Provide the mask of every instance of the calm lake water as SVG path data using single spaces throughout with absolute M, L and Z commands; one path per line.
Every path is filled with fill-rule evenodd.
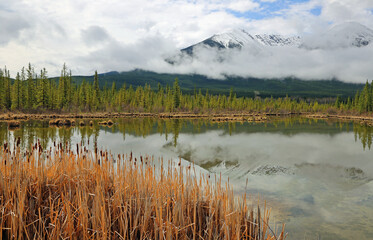
M 142 119 L 117 119 L 112 127 L 99 126 L 95 120 L 95 126 L 63 128 L 49 127 L 47 121 L 24 121 L 19 129 L 8 131 L 6 123 L 0 123 L 0 141 L 11 141 L 16 137 L 21 137 L 24 148 L 39 138 L 44 147 L 53 145 L 53 141 L 68 142 L 73 145 L 82 141 L 92 150 L 96 142 L 99 149 L 107 149 L 114 153 L 132 153 L 136 155 L 145 154 L 176 160 L 181 159 L 184 163 L 193 162 L 197 165 L 197 171 L 221 174 L 224 180 L 228 180 L 238 194 L 246 192 L 254 199 L 267 200 L 267 206 L 272 208 L 271 219 L 279 223 L 286 222 L 286 229 L 289 233 L 288 239 L 373 239 L 373 152 L 371 148 L 373 137 L 373 128 L 350 122 L 312 120 L 299 118 L 291 119 L 276 119 L 266 123 L 214 123 L 203 120 L 161 120 L 146 118 Z

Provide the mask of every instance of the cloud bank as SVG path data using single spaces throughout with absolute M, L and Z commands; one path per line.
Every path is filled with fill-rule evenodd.
M 362 82 L 373 79 L 372 57 L 373 55 L 373 45 L 362 48 L 331 49 L 329 50 L 319 49 L 309 50 L 301 48 L 291 47 L 276 47 L 266 48 L 258 54 L 252 54 L 251 51 L 228 50 L 222 51 L 217 51 L 213 49 L 202 49 L 195 58 L 185 60 L 170 69 L 159 69 L 159 71 L 172 71 L 184 73 L 199 73 L 214 78 L 219 78 L 224 79 L 224 75 L 229 75 L 245 77 L 268 78 L 276 78 L 295 77 L 307 80 L 322 80 L 337 79 L 348 82 Z M 220 59 L 228 59 L 223 61 Z

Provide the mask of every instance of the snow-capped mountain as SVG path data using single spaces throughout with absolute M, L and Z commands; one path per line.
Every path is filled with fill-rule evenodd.
M 215 35 L 201 42 L 183 49 L 181 51 L 186 53 L 189 55 L 193 55 L 195 49 L 202 47 L 215 48 L 219 50 L 226 49 L 260 49 L 264 46 L 296 46 L 298 47 L 301 43 L 301 39 L 299 36 L 291 37 L 287 37 L 280 35 L 268 34 L 256 35 L 252 35 L 243 29 L 235 29 L 235 30 L 225 33 Z
M 294 47 L 312 50 L 313 49 L 330 49 L 356 47 L 363 47 L 373 43 L 373 30 L 361 24 L 353 22 L 347 22 L 333 27 L 324 33 L 305 37 L 305 38 L 298 36 L 285 36 L 273 34 L 265 34 L 253 35 L 242 29 L 238 29 L 225 33 L 215 35 L 203 41 L 188 47 L 181 50 L 181 52 L 193 57 L 201 48 L 209 49 L 224 50 L 237 49 L 255 54 L 259 52 L 263 49 L 269 49 L 272 47 Z

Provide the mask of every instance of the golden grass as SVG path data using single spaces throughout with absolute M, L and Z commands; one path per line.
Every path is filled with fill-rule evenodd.
M 269 217 L 269 210 L 260 211 L 258 207 L 255 211 L 247 205 L 245 198 L 237 199 L 228 185 L 222 186 L 221 180 L 211 180 L 209 176 L 193 177 L 193 166 L 184 167 L 179 164 L 163 164 L 161 160 L 156 161 L 148 157 L 133 158 L 132 154 L 113 157 L 109 153 L 96 150 L 92 152 L 79 145 L 74 146 L 75 153 L 68 147 L 58 143 L 54 150 L 43 151 L 41 144 L 35 144 L 30 152 L 23 152 L 17 147 L 10 149 L 7 143 L 0 150 L 0 239 L 203 239 L 285 239 L 284 228 L 277 235 L 268 227 Z

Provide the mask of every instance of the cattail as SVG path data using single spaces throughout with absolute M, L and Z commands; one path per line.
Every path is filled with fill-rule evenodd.
M 0 189 L 0 195 L 7 197 L 6 201 L 0 201 L 0 209 L 6 213 L 14 213 L 17 217 L 10 214 L 2 216 L 1 224 L 0 239 L 20 239 L 26 236 L 37 236 L 41 239 L 126 239 L 231 239 L 284 240 L 286 236 L 284 226 L 277 236 L 269 227 L 269 211 L 265 209 L 250 209 L 247 205 L 246 197 L 238 204 L 228 184 L 223 188 L 220 181 L 215 174 L 215 183 L 210 185 L 210 174 L 203 175 L 198 179 L 189 173 L 185 174 L 184 171 L 173 171 L 175 166 L 171 160 L 165 166 L 161 157 L 157 165 L 154 156 L 140 156 L 139 162 L 135 156 L 133 163 L 129 161 L 134 157 L 132 151 L 129 155 L 117 154 L 122 163 L 116 165 L 111 161 L 102 162 L 102 158 L 115 157 L 109 152 L 101 149 L 99 155 L 95 146 L 96 155 L 84 147 L 88 154 L 78 154 L 84 146 L 77 143 L 77 154 L 67 146 L 64 150 L 61 144 L 56 145 L 62 148 L 58 150 L 51 148 L 37 159 L 48 160 L 48 164 L 34 164 L 33 154 L 43 150 L 41 145 L 30 152 L 26 150 L 21 155 L 19 150 L 0 155 L 0 170 L 3 176 L 0 180 L 5 188 Z M 29 162 L 17 161 L 18 157 Z M 189 169 L 194 165 L 190 164 L 187 168 Z M 7 165 L 8 160 L 13 164 Z M 145 166 L 150 161 L 149 165 Z

